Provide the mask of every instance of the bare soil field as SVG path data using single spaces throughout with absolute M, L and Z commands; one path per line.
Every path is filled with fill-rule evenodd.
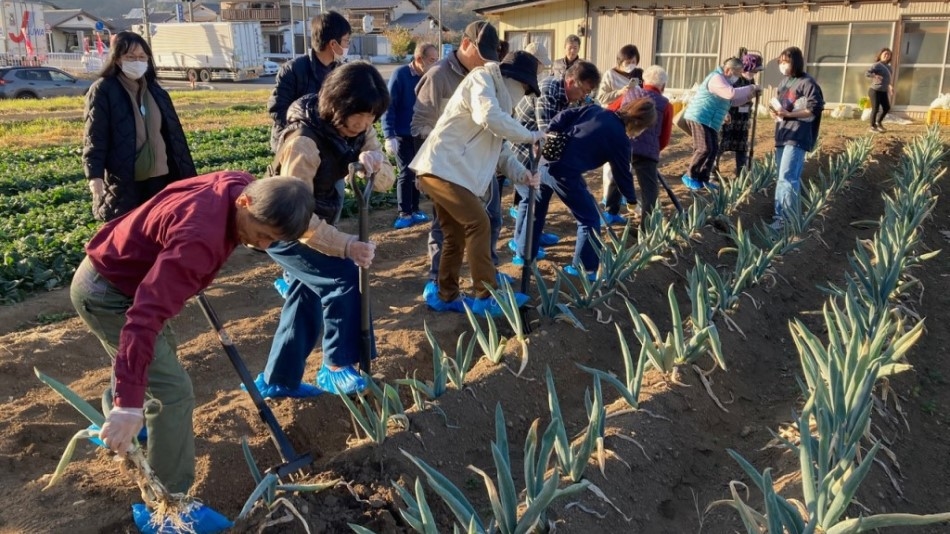
M 548 514 L 560 532 L 730 533 L 744 530 L 736 512 L 723 506 L 704 513 L 709 502 L 728 497 L 728 481 L 746 478 L 725 449 L 734 448 L 759 469 L 770 467 L 783 495 L 800 497 L 797 457 L 780 448 L 763 449 L 774 431 L 793 420 L 803 400 L 794 377 L 802 375 L 787 323 L 796 317 L 821 334 L 821 307 L 828 296 L 817 286 L 841 281 L 857 238 L 869 238 L 874 231 L 851 223 L 880 217 L 892 172 L 904 144 L 924 128 L 908 124 L 875 136 L 874 161 L 839 195 L 800 248 L 780 260 L 776 285 L 754 287 L 732 317 L 747 337 L 718 325 L 729 370 L 712 374 L 712 388 L 728 412 L 715 406 L 695 373 L 684 373 L 686 387 L 667 383 L 655 370 L 646 374 L 641 404 L 659 419 L 638 411 L 608 419 L 606 446 L 617 455 L 606 463 L 605 476 L 592 463 L 585 476 L 613 501 L 615 509 L 588 492 L 557 501 Z M 580 432 L 585 424 L 584 395 L 592 380 L 575 363 L 623 374 L 623 364 L 613 322 L 620 324 L 633 348 L 637 344 L 619 296 L 603 312 L 604 324 L 589 312 L 578 312 L 586 332 L 564 323 L 539 322 L 530 335 L 530 360 L 522 377 L 482 359 L 470 372 L 470 391 L 449 390 L 431 409 L 409 410 L 410 430 L 393 432 L 381 447 L 355 441 L 349 414 L 339 399 L 326 395 L 310 400 L 286 399 L 269 403 L 297 449 L 311 451 L 316 460 L 304 481 L 346 480 L 348 485 L 293 498 L 313 532 L 347 532 L 350 521 L 381 533 L 410 532 L 398 511 L 404 504 L 390 485 L 393 480 L 409 488 L 422 473 L 399 452 L 404 449 L 445 473 L 486 518 L 492 513 L 480 479 L 467 465 L 494 473 L 491 450 L 496 402 L 504 408 L 516 481 L 521 478 L 521 445 L 534 419 L 548 420 L 545 368 L 553 370 L 568 432 Z M 42 492 L 70 437 L 88 424 L 78 413 L 33 376 L 34 367 L 67 384 L 95 406 L 109 379 L 108 357 L 77 317 L 47 324 L 51 318 L 71 311 L 67 290 L 57 290 L 0 310 L 0 533 L 135 532 L 129 506 L 141 499 L 130 475 L 102 449 L 82 442 L 61 484 Z M 907 414 L 908 426 L 878 420 L 899 462 L 899 491 L 876 465 L 856 497 L 871 512 L 937 513 L 950 510 L 950 327 L 950 256 L 945 251 L 914 272 L 926 290 L 916 308 L 925 321 L 926 333 L 908 357 L 915 369 L 889 382 Z M 245 435 L 262 468 L 280 461 L 263 424 L 197 305 L 191 302 L 173 324 L 179 343 L 179 356 L 192 378 L 197 398 L 195 422 L 199 471 L 193 495 L 233 519 L 254 487 L 239 441 Z M 396 209 L 372 213 L 372 239 L 380 244 L 370 281 L 379 355 L 373 370 L 386 383 L 417 373 L 420 379 L 431 379 L 432 351 L 422 329 L 426 323 L 446 350 L 453 351 L 458 334 L 471 329 L 465 316 L 432 313 L 420 298 L 427 268 L 425 225 L 397 231 L 390 228 Z M 271 285 L 280 271 L 266 256 L 242 249 L 236 252 L 207 293 L 253 375 L 263 368 L 282 302 Z M 668 329 L 667 287 L 676 283 L 681 309 L 688 309 L 684 287 L 695 254 L 712 264 L 730 240 L 714 227 L 706 227 L 693 246 L 668 264 L 654 263 L 627 285 L 634 305 Z M 547 227 L 563 237 L 539 265 L 547 280 L 554 279 L 553 265 L 571 261 L 575 224 L 566 208 L 555 200 Z M 866 134 L 865 123 L 828 120 L 823 125 L 821 155 L 805 164 L 806 181 L 851 139 Z M 685 171 L 691 151 L 690 140 L 677 133 L 660 168 L 686 204 L 692 198 L 676 178 Z M 923 241 L 931 251 L 948 247 L 950 205 L 942 199 L 924 229 Z M 760 195 L 738 210 L 746 226 L 772 214 L 772 198 Z M 304 532 L 298 521 L 264 528 L 261 511 L 234 531 Z M 451 532 L 452 513 L 432 491 L 427 496 L 444 532 Z M 519 277 L 506 246 L 513 224 L 507 216 L 500 248 L 504 272 Z M 768 127 L 761 125 L 756 155 L 772 150 Z M 609 413 L 625 408 L 615 391 L 604 386 Z M 319 347 L 308 361 L 306 376 L 312 381 L 322 361 Z M 946 525 L 899 531 L 919 533 L 949 532 Z M 517 351 L 512 349 L 505 362 L 517 369 Z M 599 196 L 599 172 L 588 181 Z M 722 170 L 732 173 L 733 165 L 727 155 Z M 341 224 L 355 234 L 355 219 Z M 672 209 L 661 190 L 664 209 Z M 853 505 L 848 515 L 863 513 Z M 634 438 L 642 448 L 618 435 Z

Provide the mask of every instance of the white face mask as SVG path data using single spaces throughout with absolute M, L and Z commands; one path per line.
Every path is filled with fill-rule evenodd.
M 784 76 L 788 76 L 790 71 L 790 64 L 788 63 L 780 63 L 779 66 L 780 73 Z
M 622 70 L 628 74 L 632 73 L 636 69 L 638 65 L 635 63 L 631 63 L 622 66 Z
M 342 53 L 338 54 L 334 51 L 334 61 L 341 62 L 348 56 L 348 47 L 342 47 L 341 45 L 341 52 Z
M 121 65 L 121 69 L 124 75 L 133 80 L 138 80 L 147 72 L 148 64 L 146 61 L 123 61 Z

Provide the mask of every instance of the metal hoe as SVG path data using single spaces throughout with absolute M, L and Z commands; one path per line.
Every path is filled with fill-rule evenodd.
M 372 343 L 369 290 L 369 270 L 363 267 L 359 267 L 359 280 L 361 324 L 360 370 L 368 376 L 371 375 L 371 363 Z M 355 162 L 348 166 L 348 175 L 346 179 L 356 198 L 359 209 L 359 241 L 368 243 L 369 235 L 369 216 L 370 200 L 375 176 L 375 172 L 366 178 L 366 185 L 361 189 L 356 182 L 356 173 L 365 171 L 362 164 Z
M 283 462 L 267 471 L 275 474 L 282 479 L 310 465 L 314 461 L 310 453 L 297 454 L 273 413 L 265 402 L 247 368 L 236 349 L 231 338 L 224 329 L 214 310 L 203 293 L 198 293 L 196 299 L 205 316 L 218 336 L 220 342 L 258 411 L 259 415 L 268 428 Z

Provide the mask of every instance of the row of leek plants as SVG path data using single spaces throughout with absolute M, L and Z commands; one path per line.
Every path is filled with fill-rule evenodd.
M 889 514 L 844 518 L 858 488 L 885 445 L 872 435 L 873 388 L 880 378 L 911 368 L 903 358 L 923 333 L 923 322 L 901 311 L 899 284 L 892 283 L 907 276 L 906 271 L 931 255 L 915 253 L 919 245 L 919 224 L 929 217 L 935 204 L 934 185 L 945 171 L 938 166 L 947 151 L 936 129 L 932 129 L 905 150 L 892 195 L 884 195 L 887 208 L 870 247 L 860 242 L 850 261 L 856 272 L 850 274 L 844 288 L 834 288 L 822 312 L 829 340 L 825 345 L 797 319 L 789 324 L 800 358 L 805 380 L 799 383 L 807 400 L 797 420 L 798 439 L 776 438 L 799 457 L 803 500 L 786 499 L 775 492 L 769 468 L 761 472 L 734 451 L 728 451 L 763 494 L 765 511 L 761 512 L 746 504 L 739 492 L 746 486 L 737 480 L 730 483 L 731 499 L 710 504 L 710 508 L 725 504 L 735 508 L 749 533 L 804 533 L 823 532 L 834 534 L 865 532 L 879 528 L 915 526 L 950 521 L 950 512 L 927 515 Z M 895 234 L 906 241 L 895 242 L 893 227 L 912 222 L 916 224 Z M 861 262 L 867 248 L 877 253 L 873 263 Z M 865 439 L 873 442 L 869 449 L 861 444 Z M 887 266 L 875 271 L 877 265 Z

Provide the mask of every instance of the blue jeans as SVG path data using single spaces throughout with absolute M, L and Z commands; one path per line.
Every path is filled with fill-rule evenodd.
M 775 156 L 778 167 L 778 173 L 774 204 L 775 218 L 780 219 L 784 218 L 786 212 L 800 213 L 800 200 L 801 178 L 805 155 L 805 150 L 796 145 L 777 146 Z
M 543 230 L 550 202 L 555 192 L 552 187 L 542 184 L 535 195 L 532 248 L 530 258 L 536 258 L 540 247 L 540 236 Z M 524 251 L 526 239 L 526 217 L 528 202 L 527 189 L 519 186 L 520 196 L 514 234 L 517 246 L 517 252 L 523 258 L 528 258 Z
M 485 208 L 488 214 L 490 226 L 490 245 L 492 262 L 496 266 L 500 263 L 497 254 L 497 245 L 503 221 L 501 211 L 500 188 L 498 180 L 491 179 L 491 197 Z M 439 267 L 441 259 L 442 245 L 444 237 L 438 216 L 433 207 L 433 217 L 428 242 L 428 250 L 430 261 L 429 280 L 438 280 Z
M 358 268 L 352 260 L 328 256 L 297 242 L 277 242 L 266 250 L 273 260 L 284 269 L 289 288 L 264 372 L 267 384 L 277 384 L 292 388 L 298 387 L 303 377 L 306 361 L 323 332 L 323 363 L 335 367 L 353 365 L 359 362 L 360 350 L 360 301 Z M 375 340 L 371 330 L 372 358 L 376 356 Z
M 556 183 L 555 188 L 548 188 L 561 199 L 571 212 L 576 221 L 577 227 L 575 250 L 572 261 L 572 265 L 582 265 L 587 272 L 591 273 L 596 272 L 599 266 L 599 260 L 595 246 L 590 240 L 599 238 L 601 226 L 601 220 L 595 199 L 589 190 L 583 176 L 579 175 L 553 176 Z M 547 208 L 547 203 L 542 203 L 536 206 L 534 245 L 535 256 L 538 249 L 541 231 L 544 225 Z M 541 187 L 541 198 L 545 197 L 545 186 Z M 541 205 L 545 206 L 539 209 Z
M 405 136 L 397 136 L 399 143 L 399 149 L 396 155 L 396 159 L 399 170 L 396 189 L 397 199 L 397 204 L 401 214 L 408 215 L 419 211 L 420 193 L 415 184 L 415 174 L 408 166 L 416 154 L 416 151 L 413 138 L 407 135 Z

